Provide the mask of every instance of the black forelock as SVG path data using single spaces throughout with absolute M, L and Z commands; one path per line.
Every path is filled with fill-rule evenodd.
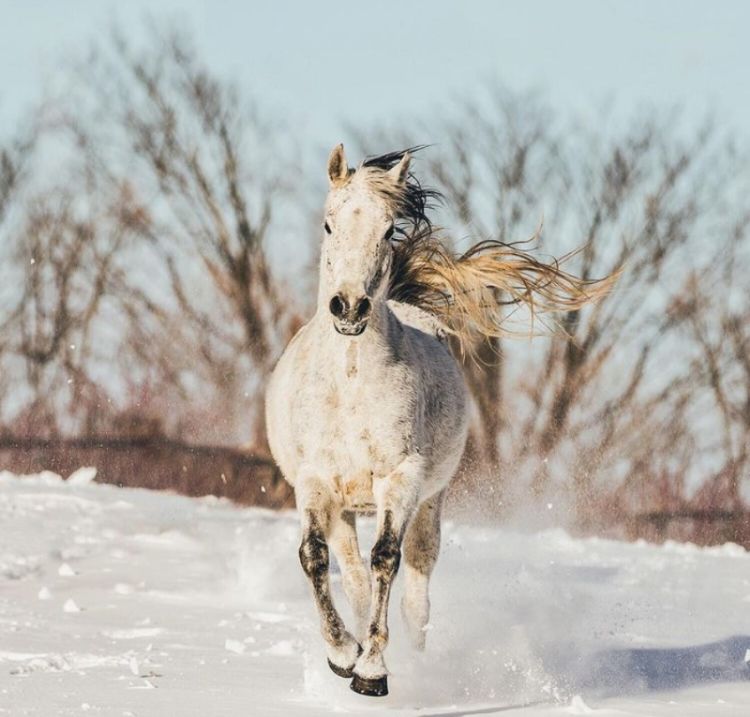
M 399 195 L 399 200 L 397 210 L 397 217 L 410 223 L 411 225 L 409 233 L 422 227 L 430 227 L 431 223 L 427 212 L 443 199 L 442 194 L 437 190 L 423 186 L 411 170 L 407 177 L 403 188 Z M 366 168 L 379 169 L 386 172 L 396 166 L 407 153 L 411 155 L 428 147 L 430 145 L 416 145 L 411 147 L 375 156 L 368 156 L 361 165 Z

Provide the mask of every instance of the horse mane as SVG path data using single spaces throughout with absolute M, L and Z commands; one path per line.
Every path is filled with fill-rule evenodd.
M 402 186 L 394 184 L 386 173 L 398 164 L 406 154 L 411 155 L 425 148 L 429 145 L 417 145 L 409 148 L 380 155 L 367 157 L 355 173 L 364 174 L 364 178 L 371 189 L 387 199 L 396 218 L 401 223 L 396 227 L 398 235 L 405 236 L 409 231 L 425 228 L 431 228 L 432 224 L 427 212 L 443 200 L 441 193 L 434 189 L 422 186 L 418 179 L 412 172 L 408 173 Z
M 461 254 L 455 253 L 434 227 L 427 212 L 443 199 L 438 191 L 423 186 L 410 171 L 402 184 L 396 185 L 387 174 L 405 155 L 424 149 L 424 144 L 407 149 L 367 158 L 355 172 L 363 175 L 370 188 L 387 199 L 397 221 L 392 242 L 393 254 L 388 298 L 418 307 L 434 316 L 457 341 L 462 353 L 473 354 L 482 338 L 532 335 L 535 316 L 576 310 L 599 299 L 610 291 L 618 275 L 613 275 L 600 280 L 583 279 L 562 269 L 561 265 L 578 252 L 571 252 L 559 260 L 543 261 L 520 247 L 524 242 L 510 244 L 495 240 L 480 241 Z M 519 331 L 508 326 L 508 306 L 527 307 L 533 323 L 531 330 Z

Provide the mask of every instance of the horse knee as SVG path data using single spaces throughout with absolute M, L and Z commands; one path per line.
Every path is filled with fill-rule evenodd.
M 395 575 L 399 568 L 401 556 L 401 551 L 398 539 L 392 530 L 386 529 L 379 538 L 373 547 L 371 553 L 371 566 L 374 572 L 391 576 Z
M 304 536 L 299 549 L 299 557 L 302 568 L 307 577 L 314 581 L 318 580 L 327 572 L 329 565 L 329 551 L 326 543 L 322 536 L 310 531 Z

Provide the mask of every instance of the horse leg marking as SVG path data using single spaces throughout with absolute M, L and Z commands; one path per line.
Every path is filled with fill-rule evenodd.
M 394 531 L 393 520 L 393 513 L 388 509 L 384 514 L 383 526 L 379 536 L 371 551 L 371 568 L 373 584 L 373 609 L 369 626 L 367 647 L 370 652 L 382 653 L 387 643 L 388 638 L 387 611 L 390 588 L 399 568 L 401 557 L 401 537 Z
M 313 509 L 307 508 L 302 510 L 303 524 L 303 535 L 299 550 L 300 563 L 312 586 L 313 594 L 319 614 L 322 635 L 327 644 L 328 659 L 332 669 L 338 674 L 348 675 L 361 651 L 360 645 L 346 629 L 342 620 L 333 603 L 329 579 L 329 552 L 326 540 L 326 533 L 330 526 L 330 513 L 324 509 Z

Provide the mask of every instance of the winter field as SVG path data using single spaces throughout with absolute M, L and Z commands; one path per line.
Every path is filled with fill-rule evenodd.
M 559 530 L 530 534 L 447 523 L 443 535 L 443 550 L 433 581 L 433 614 L 426 653 L 412 655 L 401 633 L 397 586 L 391 610 L 390 696 L 380 699 L 357 696 L 328 669 L 309 591 L 297 562 L 298 528 L 295 514 L 240 508 L 216 499 L 196 499 L 90 483 L 93 472 L 83 468 L 67 483 L 51 473 L 22 478 L 0 473 L 0 715 L 55 715 L 179 716 L 380 714 L 409 715 L 672 715 L 676 717 L 750 715 L 750 554 L 734 545 L 703 549 L 688 545 L 627 544 L 597 539 L 575 540 Z

